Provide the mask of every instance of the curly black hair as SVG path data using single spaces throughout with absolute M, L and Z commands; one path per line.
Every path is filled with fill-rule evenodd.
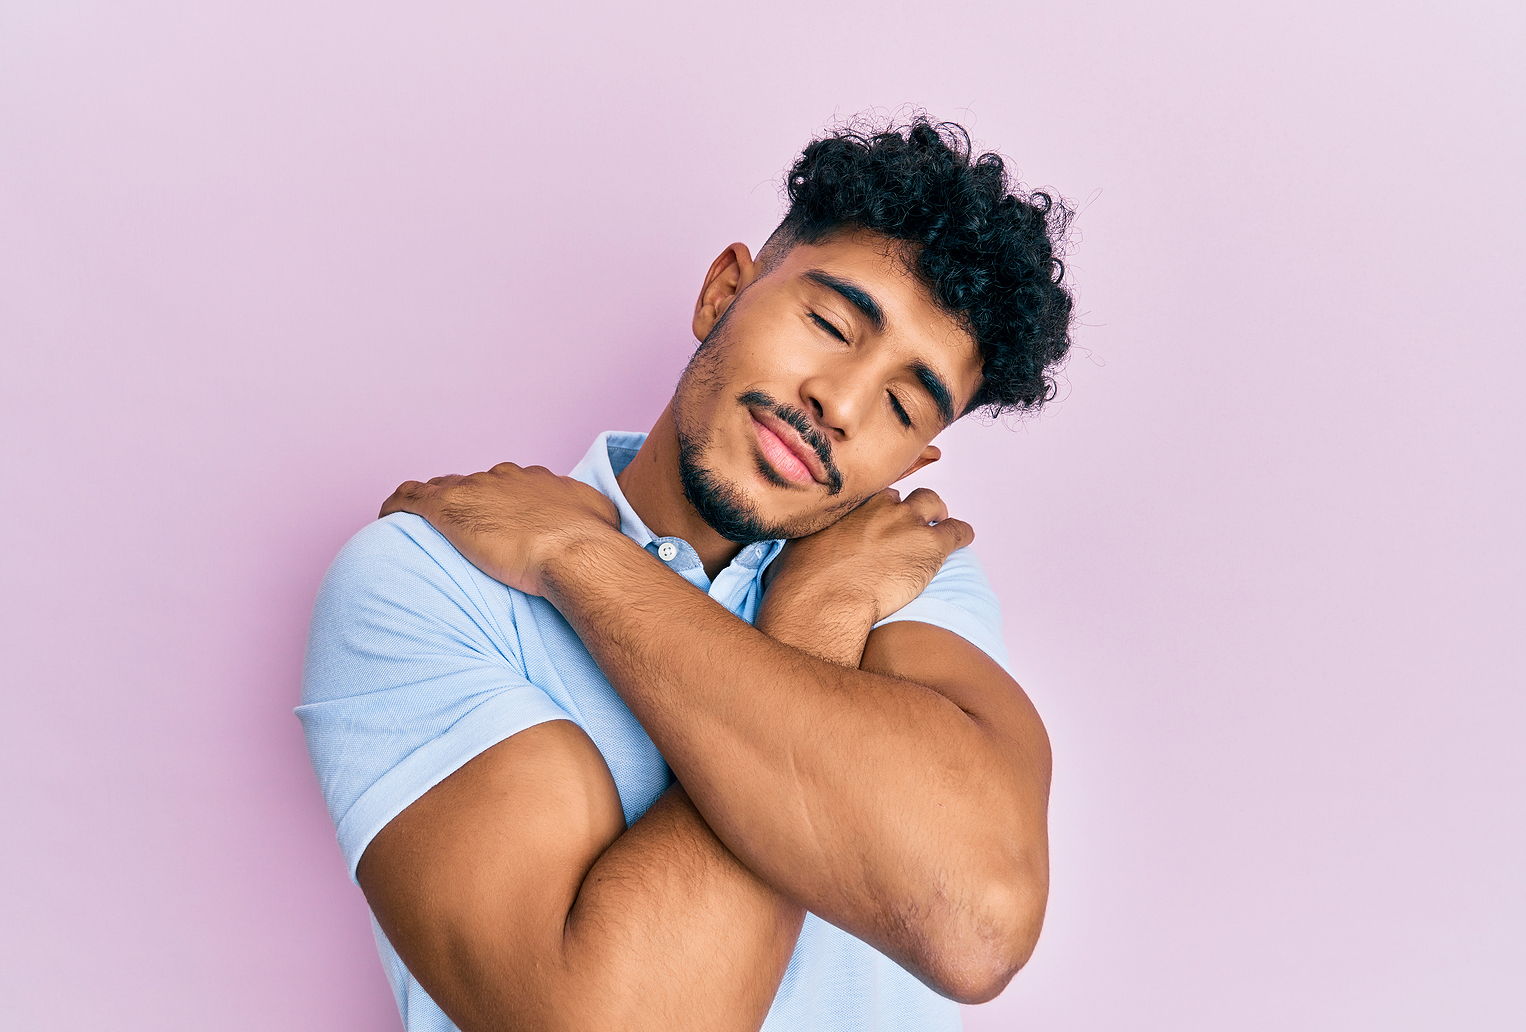
M 797 243 L 817 244 L 840 228 L 862 227 L 915 245 L 915 270 L 941 309 L 955 319 L 977 342 L 983 365 L 983 382 L 958 417 L 983 407 L 993 417 L 1007 410 L 1035 411 L 1056 394 L 1050 372 L 1069 351 L 1072 295 L 1060 285 L 1066 269 L 1061 258 L 1074 210 L 1047 192 L 1014 193 L 1003 157 L 990 151 L 972 159 L 969 133 L 955 122 L 935 122 L 919 110 L 906 126 L 857 129 L 857 119 L 808 144 L 787 173 L 788 212 L 757 255 L 763 276 Z

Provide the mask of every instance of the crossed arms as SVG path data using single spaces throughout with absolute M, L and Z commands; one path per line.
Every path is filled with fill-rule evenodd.
M 755 627 L 734 616 L 622 535 L 610 535 L 554 568 L 547 592 L 670 764 L 677 782 L 627 831 L 612 779 L 596 747 L 574 723 L 555 719 L 521 731 L 474 758 L 381 829 L 363 855 L 356 875 L 390 941 L 426 990 L 462 1029 L 578 1027 L 756 1029 L 768 1011 L 807 909 L 878 948 L 945 996 L 971 1003 L 993 998 L 1027 959 L 1038 936 L 1047 895 L 1048 740 L 1028 698 L 993 660 L 954 633 L 912 620 L 870 629 L 874 617 L 843 600 L 768 593 Z

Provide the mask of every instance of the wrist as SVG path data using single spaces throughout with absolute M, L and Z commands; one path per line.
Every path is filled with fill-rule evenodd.
M 837 664 L 858 668 L 869 632 L 878 617 L 873 600 L 848 590 L 833 590 L 816 593 L 771 590 L 765 594 L 754 626 L 779 642 Z
M 541 578 L 547 598 L 552 601 L 576 584 L 578 578 L 591 572 L 608 571 L 610 563 L 617 561 L 623 552 L 642 550 L 617 528 L 604 524 L 585 525 L 562 528 L 548 535 L 549 546 L 541 563 Z
M 783 614 L 811 614 L 823 611 L 828 611 L 872 624 L 878 620 L 877 599 L 846 582 L 823 584 L 817 582 L 808 584 L 782 579 L 776 581 L 765 590 L 759 613 L 776 612 Z

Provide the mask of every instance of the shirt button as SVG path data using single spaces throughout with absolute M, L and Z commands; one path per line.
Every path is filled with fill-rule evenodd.
M 658 553 L 661 559 L 666 562 L 674 559 L 678 552 L 677 546 L 672 541 L 664 541 L 659 544 Z

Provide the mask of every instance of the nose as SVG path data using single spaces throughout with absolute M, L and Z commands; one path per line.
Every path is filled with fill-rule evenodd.
M 872 408 L 878 388 L 872 376 L 866 376 L 864 369 L 855 370 L 842 363 L 808 378 L 802 383 L 801 394 L 802 404 L 822 433 L 833 442 L 851 439 L 873 414 Z

